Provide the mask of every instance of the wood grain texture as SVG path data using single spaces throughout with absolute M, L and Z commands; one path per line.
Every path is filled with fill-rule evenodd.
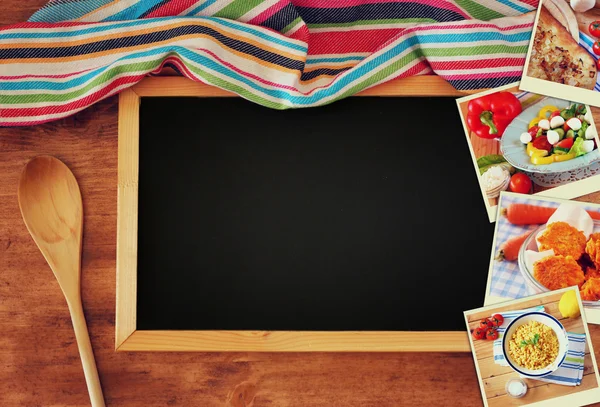
M 508 379 L 520 376 L 509 367 L 497 365 L 494 360 L 492 342 L 487 340 L 472 341 L 474 357 L 479 368 L 488 406 L 525 405 L 591 389 L 598 388 L 597 377 L 588 346 L 584 360 L 584 374 L 581 385 L 574 387 L 552 384 L 538 380 L 524 379 L 528 387 L 528 393 L 521 399 L 513 399 L 507 396 L 505 385 Z M 582 317 L 572 318 L 563 318 L 559 310 L 558 304 L 565 290 L 551 292 L 537 298 L 521 301 L 516 304 L 504 305 L 500 304 L 489 309 L 465 314 L 469 329 L 475 328 L 483 318 L 489 317 L 494 313 L 528 308 L 540 305 L 544 306 L 544 311 L 559 320 L 568 332 L 581 333 L 586 333 Z
M 118 123 L 120 137 L 118 143 L 118 185 L 117 238 L 117 282 L 115 333 L 115 348 L 117 349 L 136 330 L 137 274 L 137 254 L 138 196 L 139 148 L 139 110 L 140 98 L 133 90 L 127 89 L 119 94 L 119 116 Z
M 257 352 L 468 352 L 470 348 L 466 332 L 438 332 L 434 335 L 430 332 L 379 332 L 375 331 L 355 332 L 348 331 L 340 332 L 288 331 L 136 331 L 119 346 L 118 351 L 206 351 L 227 352 L 234 351 Z
M 202 353 L 135 353 L 114 351 L 117 190 L 117 97 L 113 97 L 69 118 L 36 127 L 0 129 L 0 333 L 0 391 L 3 406 L 87 406 L 88 398 L 66 303 L 51 272 L 21 220 L 16 195 L 16 186 L 21 169 L 30 158 L 40 154 L 54 154 L 69 166 L 77 178 L 82 192 L 85 217 L 82 259 L 82 298 L 107 405 L 134 407 L 167 406 L 290 407 L 353 406 L 368 407 L 428 405 L 481 406 L 482 402 L 471 353 Z M 47 0 L 4 0 L 0 17 L 0 24 L 20 23 Z M 596 351 L 600 348 L 600 326 L 590 326 Z M 600 202 L 600 192 L 581 198 L 589 202 Z

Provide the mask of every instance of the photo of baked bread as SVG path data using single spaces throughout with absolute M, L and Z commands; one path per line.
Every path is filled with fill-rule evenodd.
M 531 50 L 527 74 L 528 76 L 576 87 L 593 90 L 597 80 L 597 74 L 596 63 L 593 57 L 575 40 L 573 36 L 561 22 L 551 14 L 546 6 L 542 4 L 537 25 L 534 34 L 533 45 Z

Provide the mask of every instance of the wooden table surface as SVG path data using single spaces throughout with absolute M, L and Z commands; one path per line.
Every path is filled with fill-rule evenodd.
M 528 387 L 528 392 L 523 398 L 515 399 L 508 396 L 505 390 L 505 384 L 511 378 L 518 378 L 519 374 L 515 372 L 509 367 L 496 364 L 493 357 L 493 342 L 486 340 L 476 340 L 474 344 L 474 354 L 482 376 L 488 407 L 513 406 L 519 406 L 550 399 L 598 387 L 593 364 L 588 347 L 584 359 L 584 375 L 580 386 L 564 386 L 531 379 L 524 379 Z M 559 320 L 568 332 L 585 334 L 584 324 L 581 317 L 573 318 L 563 318 L 559 310 L 558 305 L 563 292 L 550 294 L 538 299 L 528 300 L 516 304 L 494 307 L 492 311 L 479 311 L 466 315 L 470 330 L 478 326 L 481 319 L 489 317 L 494 313 L 501 313 L 507 311 L 525 309 L 540 305 L 544 306 L 544 311 Z
M 154 406 L 233 406 L 237 407 L 278 406 L 435 406 L 480 406 L 482 401 L 471 353 L 365 353 L 273 354 L 237 353 L 114 353 L 117 166 L 117 97 L 112 97 L 67 119 L 34 127 L 0 129 L 0 406 L 89 406 L 82 369 L 65 300 L 48 266 L 29 235 L 20 216 L 16 193 L 20 171 L 29 159 L 40 154 L 51 154 L 64 161 L 78 179 L 83 197 L 85 218 L 82 265 L 82 297 L 107 406 L 149 407 Z M 0 25 L 22 22 L 47 1 L 43 0 L 3 0 Z M 595 350 L 600 349 L 600 327 L 591 326 Z M 587 195 L 582 200 L 600 202 L 600 194 Z

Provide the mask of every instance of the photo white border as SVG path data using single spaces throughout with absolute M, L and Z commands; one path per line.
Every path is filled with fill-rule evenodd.
M 488 272 L 488 276 L 484 301 L 484 306 L 492 305 L 501 303 L 505 303 L 512 299 L 495 296 L 491 296 L 490 294 L 492 275 L 495 258 L 496 240 L 499 225 L 497 221 L 494 228 L 494 233 L 492 245 Z M 597 207 L 600 213 L 600 204 L 589 202 L 569 200 L 546 197 L 535 195 L 528 195 L 531 199 L 535 200 L 558 203 L 572 203 L 584 206 L 593 206 Z M 584 309 L 588 323 L 593 324 L 600 324 L 600 308 L 594 309 L 582 307 Z M 499 203 L 497 207 L 498 213 L 502 207 L 502 200 L 504 196 L 509 196 L 522 197 L 525 195 L 503 191 L 500 195 Z M 522 298 L 533 298 L 532 296 Z M 590 178 L 596 178 L 596 176 Z
M 586 341 L 593 365 L 598 387 L 586 390 L 576 393 L 562 396 L 547 400 L 526 404 L 522 406 L 539 407 L 558 407 L 571 406 L 575 407 L 588 405 L 594 403 L 600 402 L 600 376 L 589 330 L 587 317 L 585 312 L 581 312 L 581 316 L 584 326 L 586 337 Z M 518 299 L 506 301 L 463 312 L 469 338 L 470 345 L 484 406 L 488 407 L 487 399 L 485 396 L 485 390 L 474 347 L 473 339 L 469 329 L 468 315 L 483 311 L 490 311 L 490 316 L 497 308 L 506 306 L 517 305 L 523 302 L 544 297 L 550 295 L 571 290 L 575 290 L 580 309 L 583 309 L 579 290 L 574 286 L 558 290 L 552 291 Z
M 479 186 L 490 223 L 494 223 L 496 219 L 498 206 L 491 206 L 485 191 L 477 163 L 477 158 L 474 152 L 469 136 L 470 131 L 461 110 L 461 104 L 480 97 L 516 87 L 520 89 L 519 86 L 520 82 L 517 81 L 510 84 L 464 97 L 456 99 L 457 106 L 472 160 L 476 174 Z M 600 190 L 600 174 L 598 174 L 578 181 L 572 182 L 532 194 L 534 196 L 545 196 L 562 199 L 573 199 Z M 596 120 L 594 116 L 591 125 L 597 133 Z M 600 149 L 600 139 L 596 135 L 596 142 Z M 574 101 L 571 99 L 558 98 L 569 101 Z M 586 105 L 586 109 L 590 109 L 590 105 Z M 547 95 L 534 92 L 543 96 Z

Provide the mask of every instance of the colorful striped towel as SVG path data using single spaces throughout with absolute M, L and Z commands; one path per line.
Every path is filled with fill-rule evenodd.
M 147 75 L 157 73 L 167 64 L 186 77 L 230 91 L 258 104 L 277 109 L 311 107 L 331 103 L 388 80 L 415 75 L 438 74 L 458 89 L 492 88 L 520 80 L 538 0 L 187 0 L 94 0 L 76 1 L 52 0 L 26 22 L 0 28 L 0 125 L 9 126 L 36 124 L 62 118 L 133 85 Z
M 567 356 L 565 360 L 556 371 L 549 375 L 544 377 L 535 379 L 541 381 L 557 384 L 571 386 L 576 386 L 581 384 L 584 370 L 584 359 L 586 344 L 586 335 L 568 332 L 569 345 L 568 346 Z M 493 342 L 494 363 L 504 366 L 508 366 L 502 352 L 502 338 L 506 328 L 514 318 L 521 315 L 526 312 L 536 311 L 543 312 L 545 307 L 539 306 L 524 310 L 514 311 L 503 313 L 504 321 L 502 325 L 498 330 L 499 334 L 499 338 Z

